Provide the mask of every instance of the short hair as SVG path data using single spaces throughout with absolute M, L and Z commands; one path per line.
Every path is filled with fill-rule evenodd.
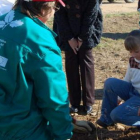
M 41 17 L 45 16 L 45 15 L 42 15 L 42 10 L 44 10 L 46 15 L 48 14 L 50 11 L 52 6 L 53 7 L 55 4 L 55 2 L 44 2 L 40 1 L 42 2 L 34 1 L 30 1 L 28 2 L 24 0 L 16 0 L 14 5 L 13 8 L 13 9 L 17 9 L 15 8 L 20 7 L 22 13 L 26 14 L 27 15 L 32 18 L 32 17 L 37 16 L 37 17 L 40 16 L 38 17 L 43 16 Z
M 130 32 L 126 38 L 124 42 L 124 47 L 125 45 L 126 50 L 131 51 L 135 51 L 139 49 L 140 47 L 140 30 L 134 30 Z

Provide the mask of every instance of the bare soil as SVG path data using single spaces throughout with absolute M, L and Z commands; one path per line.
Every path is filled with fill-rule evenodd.
M 88 120 L 92 122 L 96 125 L 96 121 L 100 116 L 100 110 L 102 102 L 103 88 L 104 82 L 107 78 L 112 77 L 123 79 L 124 76 L 126 71 L 128 62 L 129 54 L 125 49 L 123 44 L 126 37 L 129 32 L 135 29 L 139 29 L 138 21 L 139 23 L 139 15 L 137 11 L 137 1 L 128 4 L 121 0 L 122 1 L 116 1 L 115 3 L 111 4 L 104 0 L 101 6 L 103 12 L 104 18 L 104 27 L 101 42 L 97 47 L 93 49 L 93 53 L 95 60 L 95 81 L 96 99 L 95 103 L 93 106 L 93 111 L 94 112 L 89 115 L 83 115 L 82 111 L 78 114 L 71 114 L 76 118 L 82 120 Z M 121 128 L 117 125 L 117 126 L 110 127 L 107 129 L 100 128 L 99 126 L 96 126 L 96 131 L 93 132 L 95 133 L 90 134 L 86 134 L 74 133 L 74 134 L 71 140 L 139 140 L 140 138 L 140 130 L 136 128 L 123 125 L 123 129 Z

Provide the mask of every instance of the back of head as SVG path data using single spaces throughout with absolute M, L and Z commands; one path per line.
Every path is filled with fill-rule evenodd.
M 17 9 L 15 8 L 20 7 L 22 13 L 26 14 L 30 17 L 37 16 L 35 17 L 40 17 L 45 15 L 42 15 L 42 10 L 44 10 L 47 15 L 50 11 L 52 6 L 53 7 L 55 4 L 55 2 L 38 1 L 34 1 L 20 0 L 16 0 L 15 4 L 13 8 L 13 9 Z
M 126 50 L 131 51 L 135 51 L 139 49 L 140 47 L 140 30 L 134 30 L 130 32 L 126 38 L 124 43 Z

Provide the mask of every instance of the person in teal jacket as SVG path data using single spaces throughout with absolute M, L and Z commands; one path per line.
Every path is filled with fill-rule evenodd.
M 70 139 L 72 135 L 73 126 L 72 125 L 72 119 L 69 113 L 69 106 L 68 95 L 66 87 L 66 79 L 64 73 L 62 69 L 62 63 L 61 52 L 55 41 L 56 34 L 51 30 L 44 24 L 54 13 L 55 5 L 55 0 L 44 0 L 44 2 L 39 0 L 29 1 L 31 0 L 16 0 L 15 6 L 10 12 L 0 16 L 0 140 L 63 140 Z M 62 1 L 60 1 L 63 5 Z

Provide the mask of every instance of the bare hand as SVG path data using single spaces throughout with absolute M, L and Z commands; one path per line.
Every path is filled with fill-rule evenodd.
M 76 54 L 77 54 L 78 48 L 78 41 L 77 40 L 73 38 L 74 39 L 69 40 L 68 42 L 70 46 L 74 52 Z
M 78 50 L 79 50 L 81 46 L 83 43 L 84 42 L 78 41 Z

